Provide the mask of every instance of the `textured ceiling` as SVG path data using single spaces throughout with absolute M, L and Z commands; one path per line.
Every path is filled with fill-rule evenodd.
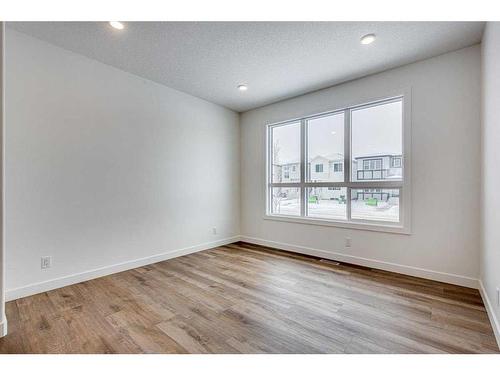
M 349 80 L 465 47 L 480 42 L 484 25 L 480 22 L 128 22 L 122 31 L 115 30 L 105 22 L 22 22 L 8 23 L 9 27 L 102 62 L 240 112 Z M 377 39 L 372 45 L 360 45 L 359 38 L 366 33 L 376 33 Z M 248 83 L 249 91 L 239 92 L 235 87 L 240 83 Z

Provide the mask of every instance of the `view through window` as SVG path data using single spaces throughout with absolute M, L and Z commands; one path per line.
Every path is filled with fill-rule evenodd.
M 269 140 L 270 180 L 268 184 L 269 203 L 268 214 L 275 215 L 348 222 L 389 223 L 396 224 L 401 222 L 400 196 L 402 196 L 404 159 L 403 150 L 403 98 L 400 97 L 370 104 L 275 125 L 269 126 Z

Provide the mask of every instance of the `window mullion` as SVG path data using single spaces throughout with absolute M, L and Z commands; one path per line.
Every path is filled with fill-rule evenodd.
M 350 163 L 350 153 L 351 143 L 350 120 L 350 110 L 346 109 L 344 112 L 344 182 L 350 182 L 350 172 L 351 168 Z
M 351 221 L 351 201 L 352 203 L 351 194 L 351 189 L 352 188 L 348 187 L 346 189 L 346 217 L 347 221 Z
M 346 185 L 353 189 L 379 188 L 386 189 L 399 189 L 404 187 L 404 186 L 403 182 L 399 181 L 392 181 L 376 180 L 372 182 L 367 181 L 353 182 L 347 183 Z
M 306 120 L 302 118 L 301 123 L 301 139 L 300 146 L 301 144 L 300 151 L 301 152 L 300 159 L 301 163 L 300 164 L 300 170 L 301 168 L 300 174 L 301 178 L 300 179 L 300 192 L 301 206 L 300 204 L 301 210 L 301 217 L 307 217 L 306 196 L 306 189 L 305 185 L 307 168 L 307 163 L 306 159 L 307 151 L 307 135 Z
M 346 184 L 351 181 L 351 116 L 350 109 L 346 109 L 344 112 L 344 181 Z M 351 222 L 351 188 L 347 185 L 346 191 L 346 219 Z

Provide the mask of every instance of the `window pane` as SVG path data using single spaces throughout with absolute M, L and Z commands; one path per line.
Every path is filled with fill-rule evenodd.
M 344 181 L 343 165 L 344 161 L 344 112 L 341 113 L 308 120 L 307 124 L 308 138 L 308 154 L 307 158 L 308 162 L 308 181 L 317 182 L 340 182 Z
M 330 219 L 341 219 L 345 220 L 347 218 L 346 213 L 346 205 L 347 189 L 344 187 L 311 187 L 307 189 L 307 200 L 308 216 L 312 217 Z
M 272 182 L 277 183 L 300 182 L 300 122 L 298 122 L 272 128 Z
M 355 110 L 351 111 L 352 135 L 352 181 L 389 180 L 402 180 L 402 123 L 403 119 L 402 114 L 402 100 L 398 101 Z
M 272 201 L 271 212 L 274 214 L 287 215 L 300 216 L 300 188 L 295 188 L 273 187 L 272 190 Z
M 394 222 L 399 222 L 399 201 L 400 189 L 377 189 L 372 188 L 368 189 L 351 189 L 351 215 L 352 219 L 370 220 Z

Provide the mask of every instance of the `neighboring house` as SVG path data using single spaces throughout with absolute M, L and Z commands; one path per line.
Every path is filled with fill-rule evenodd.
M 314 188 L 310 188 L 309 197 L 313 196 L 317 197 L 318 200 L 338 200 L 340 199 L 345 201 L 346 198 L 346 194 L 342 192 L 342 188 L 338 187 L 312 187 Z
M 320 155 L 316 156 L 310 160 L 308 169 L 309 173 L 309 180 L 312 182 L 340 182 L 344 181 L 344 156 L 339 153 L 331 155 L 323 156 Z M 311 188 L 309 196 L 314 195 L 320 200 L 336 200 L 341 198 L 345 198 L 345 194 L 342 194 L 341 188 L 337 187 L 331 187 L 327 188 Z
M 402 179 L 402 155 L 381 154 L 379 155 L 374 155 L 359 157 L 355 157 L 353 164 L 353 180 L 358 181 L 395 179 Z
M 393 179 L 398 179 L 402 178 L 402 155 L 398 154 L 379 154 L 360 157 L 356 157 L 353 162 L 353 181 L 370 181 Z M 344 156 L 338 153 L 336 154 L 324 156 L 318 155 L 311 159 L 308 165 L 308 172 L 309 176 L 308 181 L 313 182 L 340 182 L 344 181 Z M 300 181 L 300 161 L 293 161 L 279 165 L 274 165 L 273 171 L 274 175 L 274 181 L 283 183 Z M 371 198 L 386 201 L 395 196 L 397 190 L 389 192 L 381 189 L 358 189 L 352 197 L 354 199 L 365 200 Z M 327 188 L 312 188 L 308 196 L 316 196 L 318 200 L 336 200 L 344 198 L 340 187 L 331 187 Z M 296 198 L 296 194 L 286 193 L 286 199 Z
M 402 154 L 380 154 L 354 158 L 353 167 L 353 181 L 372 181 L 377 180 L 402 179 Z M 389 202 L 399 196 L 397 189 L 363 189 L 361 190 L 356 190 L 352 192 L 352 199 L 365 200 L 374 198 L 380 201 L 384 201 Z
M 285 183 L 288 182 L 300 182 L 300 163 L 299 161 L 293 162 L 281 165 L 281 182 Z
M 309 163 L 309 176 L 311 182 L 340 182 L 344 180 L 344 158 L 342 154 L 333 154 L 335 155 L 323 156 L 319 155 L 311 159 Z
M 341 182 L 344 178 L 344 162 L 343 155 L 338 154 L 327 156 L 323 156 L 319 155 L 314 157 L 308 164 L 309 177 L 308 180 L 312 182 Z M 293 161 L 279 165 L 274 165 L 274 181 L 283 183 L 300 181 L 300 161 Z
M 281 183 L 300 182 L 300 161 L 293 161 L 288 163 L 282 164 L 273 164 L 273 181 Z M 288 189 L 284 188 L 282 189 L 275 189 L 273 194 L 274 194 L 281 199 L 295 199 L 299 195 L 292 192 L 296 189 Z
M 352 199 L 357 200 L 362 200 L 375 199 L 379 201 L 382 201 L 391 203 L 396 202 L 399 197 L 399 191 L 396 189 L 380 189 L 359 189 L 351 191 Z

